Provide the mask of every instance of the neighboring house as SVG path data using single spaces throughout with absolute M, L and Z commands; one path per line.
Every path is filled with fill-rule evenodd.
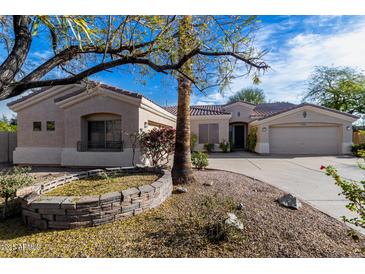
M 331 109 L 307 103 L 296 105 L 289 103 L 266 103 L 255 105 L 240 101 L 224 105 L 201 105 L 191 106 L 191 132 L 197 136 L 198 143 L 195 149 L 202 150 L 205 143 L 215 144 L 215 149 L 219 151 L 219 143 L 229 140 L 235 149 L 246 149 L 248 131 L 256 127 L 257 135 L 256 152 L 264 154 L 268 153 L 277 154 L 307 154 L 328 155 L 347 154 L 351 152 L 352 138 L 352 123 L 358 119 L 356 116 Z M 165 108 L 176 116 L 176 106 Z
M 132 146 L 130 141 L 129 134 L 148 130 L 155 127 L 175 127 L 176 117 L 155 103 L 139 94 L 130 92 L 106 85 L 93 83 L 87 87 L 81 84 L 51 87 L 31 94 L 8 104 L 13 111 L 17 112 L 18 124 L 18 143 L 13 155 L 13 163 L 20 164 L 71 166 L 130 166 L 132 162 Z M 136 162 L 140 163 L 142 159 L 137 147 L 136 154 Z
M 148 130 L 155 127 L 176 127 L 176 106 L 162 107 L 141 95 L 103 84 L 92 83 L 88 86 L 78 84 L 46 88 L 7 104 L 13 111 L 17 112 L 18 122 L 18 143 L 13 155 L 14 164 L 28 164 L 74 166 L 130 166 L 132 161 L 132 146 L 129 138 L 129 134 Z M 215 149 L 219 151 L 219 142 L 230 141 L 235 149 L 246 149 L 248 131 L 254 127 L 257 131 L 256 153 L 288 154 L 349 154 L 352 142 L 352 123 L 359 118 L 350 114 L 310 104 L 270 103 L 254 105 L 242 101 L 224 105 L 211 105 L 191 106 L 191 132 L 198 137 L 196 150 L 203 150 L 206 143 L 215 144 Z M 136 162 L 143 162 L 138 147 L 136 153 Z

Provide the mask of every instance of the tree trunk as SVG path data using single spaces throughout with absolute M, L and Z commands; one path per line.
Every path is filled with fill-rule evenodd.
M 8 198 L 5 198 L 5 199 L 3 206 L 2 217 L 5 221 L 7 213 L 8 202 Z
M 191 82 L 182 75 L 178 75 L 178 103 L 177 114 L 176 137 L 175 145 L 174 162 L 172 170 L 172 178 L 174 184 L 184 184 L 193 182 L 195 180 L 193 174 L 191 162 L 190 143 L 190 104 Z M 191 33 L 192 25 L 192 16 L 184 16 L 180 22 L 179 31 L 180 55 L 182 55 L 190 49 L 190 45 L 192 41 Z M 192 76 L 192 63 L 190 59 L 183 67 L 182 70 L 185 75 Z
M 28 55 L 28 54 L 32 40 L 32 36 L 29 28 L 30 20 L 29 16 L 13 16 L 13 20 L 15 40 L 12 50 L 5 61 L 0 65 L 0 90 L 6 90 L 7 88 L 14 79 L 22 67 Z M 5 99 L 9 93 L 11 93 L 10 89 L 1 93 L 0 99 Z

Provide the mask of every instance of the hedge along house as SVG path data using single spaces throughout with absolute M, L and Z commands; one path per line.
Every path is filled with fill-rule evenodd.
M 18 164 L 70 166 L 131 166 L 133 150 L 130 138 L 130 134 L 151 129 L 155 127 L 175 127 L 176 117 L 155 103 L 141 95 L 103 84 L 92 83 L 87 86 L 83 84 L 78 84 L 52 87 L 43 89 L 21 98 L 8 104 L 13 111 L 17 112 L 18 124 L 18 143 L 13 155 L 13 163 Z M 135 163 L 141 163 L 143 160 L 137 147 L 135 158 Z
M 352 137 L 352 124 L 359 118 L 354 115 L 307 103 L 296 105 L 289 103 L 267 103 L 254 105 L 241 101 L 224 105 L 201 105 L 191 106 L 191 132 L 197 136 L 198 141 L 195 150 L 202 150 L 206 143 L 214 144 L 215 150 L 219 150 L 219 143 L 223 141 L 230 141 L 234 149 L 238 150 L 245 149 L 247 145 L 248 132 L 255 129 L 257 138 L 255 151 L 262 154 L 279 154 L 330 155 L 347 154 L 351 153 Z M 165 108 L 172 113 L 176 115 L 176 107 L 175 106 Z

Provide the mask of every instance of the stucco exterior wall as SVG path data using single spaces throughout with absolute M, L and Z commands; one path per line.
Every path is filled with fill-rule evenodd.
M 224 110 L 232 115 L 229 121 L 230 123 L 239 122 L 244 122 L 248 123 L 252 121 L 252 120 L 250 117 L 251 114 L 254 107 L 255 106 L 249 106 L 238 103 L 237 104 L 229 105 L 224 107 Z
M 340 145 L 339 152 L 342 154 L 347 154 L 351 152 L 352 138 L 352 122 L 332 116 L 330 112 L 326 113 L 326 114 L 308 109 L 299 109 L 298 111 L 289 114 L 282 117 L 279 117 L 257 125 L 257 137 L 258 137 L 255 151 L 259 153 L 270 153 L 270 145 L 269 141 L 270 135 L 270 128 L 274 126 L 299 126 L 303 127 L 316 126 L 335 126 L 339 127 L 340 139 L 339 138 Z M 306 117 L 302 116 L 304 111 L 306 112 Z M 307 138 L 310 139 L 311 137 L 308 132 Z
M 26 147 L 17 147 L 13 154 L 13 160 L 14 164 L 22 164 L 29 165 L 27 164 L 36 165 L 61 165 L 61 155 L 63 148 L 57 147 L 33 147 L 30 146 Z
M 34 146 L 41 147 L 63 147 L 64 143 L 64 121 L 63 110 L 58 107 L 54 102 L 54 96 L 31 106 L 23 109 L 17 113 L 18 125 L 17 133 L 18 141 L 18 147 L 30 147 Z M 55 121 L 55 131 L 46 131 L 46 121 Z M 42 124 L 42 131 L 33 131 L 33 122 L 40 121 Z
M 52 165 L 75 166 L 100 166 L 104 167 L 117 166 L 130 166 L 132 162 L 132 150 L 130 140 L 127 133 L 139 132 L 144 129 L 144 122 L 151 121 L 170 126 L 175 128 L 176 120 L 175 116 L 158 106 L 147 100 L 114 93 L 95 92 L 77 95 L 66 100 L 56 104 L 54 99 L 75 91 L 78 87 L 73 87 L 61 92 L 57 92 L 45 99 L 23 108 L 18 111 L 18 131 L 19 141 L 18 146 L 14 152 L 14 163 L 19 164 Z M 77 152 L 77 142 L 85 139 L 85 117 L 99 119 L 103 117 L 112 117 L 121 117 L 122 138 L 124 142 L 123 151 L 119 152 Z M 33 131 L 33 121 L 42 121 L 42 132 Z M 46 121 L 55 121 L 55 131 L 46 131 Z M 135 163 L 144 163 L 138 148 L 135 155 Z
M 218 116 L 218 118 L 214 118 L 214 116 L 209 116 L 205 117 L 202 116 L 198 117 L 191 117 L 191 133 L 196 135 L 198 138 L 197 137 L 197 142 L 194 149 L 198 151 L 200 151 L 204 150 L 204 144 L 200 144 L 199 141 L 199 124 L 202 124 L 217 123 L 219 127 L 219 142 L 222 142 L 223 140 L 228 141 L 229 139 L 229 116 L 225 117 L 226 116 Z M 215 145 L 215 150 L 219 151 L 219 143 Z
M 311 110 L 307 109 L 300 109 L 294 113 L 290 114 L 287 115 L 269 122 L 270 125 L 275 124 L 296 123 L 300 122 L 303 123 L 315 122 L 316 123 L 331 123 L 338 124 L 347 123 L 351 124 L 351 123 L 333 116 L 332 117 L 330 111 L 326 114 Z M 306 113 L 306 117 L 304 119 L 303 115 L 303 111 L 307 112 Z
M 139 109 L 139 114 L 138 112 L 139 120 L 138 125 L 139 129 L 141 129 L 144 131 L 152 129 L 150 128 L 152 127 L 148 126 L 148 122 L 151 121 L 160 124 L 176 128 L 176 117 L 171 114 L 162 108 L 152 104 L 148 100 L 144 99 L 142 99 L 142 105 Z
M 81 133 L 82 117 L 87 115 L 99 113 L 107 113 L 119 115 L 121 116 L 122 132 L 132 133 L 139 131 L 138 124 L 139 124 L 138 115 L 139 111 L 138 106 L 108 97 L 99 95 L 95 96 L 90 95 L 90 98 L 87 99 L 69 107 L 64 110 L 64 118 L 66 127 L 65 130 L 65 141 L 64 148 L 77 148 L 77 142 L 81 140 Z M 124 134 L 123 137 L 125 148 L 131 148 L 129 137 Z

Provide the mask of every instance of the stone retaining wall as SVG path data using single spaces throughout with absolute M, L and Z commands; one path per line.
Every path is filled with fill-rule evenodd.
M 138 214 L 144 211 L 158 206 L 168 198 L 171 194 L 173 189 L 170 171 L 151 168 L 110 168 L 104 170 L 100 169 L 83 172 L 74 175 L 66 176 L 33 188 L 32 193 L 22 199 L 22 214 L 25 224 L 31 227 L 41 229 L 66 229 L 95 226 L 121 219 Z M 163 175 L 153 183 L 136 188 L 132 188 L 119 192 L 113 192 L 101 195 L 93 196 L 72 197 L 68 196 L 42 196 L 41 194 L 72 181 L 98 175 L 102 172 L 115 175 L 134 172 L 138 173 L 147 171 L 157 172 Z

